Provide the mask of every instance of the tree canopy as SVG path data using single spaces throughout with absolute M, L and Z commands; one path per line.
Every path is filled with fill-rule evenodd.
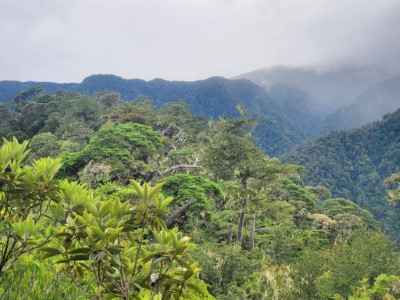
M 127 103 L 121 100 L 119 94 L 109 91 L 92 96 L 62 91 L 50 96 L 39 89 L 20 97 L 12 105 L 19 107 L 0 107 L 3 141 L 0 147 L 0 298 L 11 299 L 213 299 L 378 299 L 397 297 L 400 257 L 395 245 L 380 229 L 380 225 L 358 199 L 336 195 L 324 182 L 305 185 L 302 181 L 303 167 L 271 158 L 256 146 L 253 134 L 256 123 L 241 106 L 235 118 L 222 117 L 212 120 L 191 114 L 187 103 L 180 101 L 157 108 L 147 97 Z M 397 203 L 398 173 L 386 180 L 390 199 Z M 371 171 L 371 156 L 360 156 L 359 168 Z M 318 165 L 321 170 L 328 173 L 330 167 L 336 167 L 333 160 Z M 31 111 L 37 122 L 30 124 L 23 117 Z M 343 184 L 353 177 L 344 176 L 336 184 Z

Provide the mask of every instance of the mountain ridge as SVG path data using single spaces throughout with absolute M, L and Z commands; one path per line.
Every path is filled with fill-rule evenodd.
M 309 138 L 307 134 L 302 133 L 295 124 L 288 122 L 289 118 L 285 116 L 284 110 L 272 101 L 269 95 L 263 88 L 248 80 L 244 79 L 231 80 L 221 77 L 213 77 L 203 80 L 187 82 L 183 81 L 168 81 L 161 79 L 146 81 L 139 79 L 127 79 L 114 75 L 90 75 L 79 84 L 73 83 L 62 84 L 33 82 L 20 83 L 15 81 L 11 86 L 7 86 L 7 82 L 0 82 L 0 99 L 11 101 L 10 96 L 13 92 L 13 98 L 19 91 L 42 85 L 46 92 L 54 92 L 64 89 L 82 93 L 91 94 L 107 90 L 119 91 L 125 100 L 132 100 L 141 96 L 151 96 L 154 106 L 159 107 L 168 102 L 173 102 L 184 99 L 191 107 L 192 113 L 205 115 L 216 120 L 221 115 L 231 118 L 240 116 L 236 106 L 243 105 L 254 117 L 259 119 L 260 124 L 256 132 L 260 147 L 267 147 L 267 153 L 273 156 L 281 154 L 288 149 L 292 148 L 304 139 Z
M 83 79 L 81 83 L 71 83 L 0 81 L 0 101 L 11 101 L 17 93 L 35 86 L 43 86 L 46 92 L 53 93 L 63 89 L 81 93 L 92 94 L 106 90 L 114 90 L 120 92 L 123 98 L 129 101 L 141 96 L 151 97 L 154 105 L 159 107 L 168 102 L 174 102 L 182 99 L 190 104 L 192 113 L 205 115 L 216 120 L 221 114 L 227 117 L 236 117 L 240 115 L 235 106 L 242 105 L 255 117 L 259 119 L 259 125 L 255 132 L 259 146 L 266 148 L 269 155 L 278 156 L 294 148 L 302 142 L 316 138 L 329 131 L 360 126 L 368 122 L 378 119 L 385 113 L 391 112 L 400 106 L 400 76 L 390 78 L 385 81 L 377 81 L 390 75 L 381 70 L 349 68 L 321 71 L 311 69 L 277 67 L 269 69 L 263 69 L 248 73 L 247 77 L 272 70 L 271 80 L 263 86 L 258 85 L 265 77 L 243 79 L 240 74 L 232 79 L 216 76 L 201 80 L 193 81 L 170 81 L 159 78 L 155 78 L 148 81 L 140 79 L 125 79 L 119 76 L 111 74 L 94 74 Z M 351 83 L 357 82 L 367 89 L 360 91 L 360 86 L 351 88 L 352 94 L 356 89 L 360 96 L 348 105 L 335 110 L 323 105 L 317 95 L 322 91 L 328 91 L 341 84 L 348 79 L 347 87 L 336 93 L 344 93 Z M 291 82 L 299 82 L 310 86 L 322 83 L 322 87 L 317 87 L 316 94 L 295 85 L 290 85 Z M 389 104 L 385 106 L 378 103 L 381 97 L 387 97 Z M 368 78 L 367 82 L 359 83 L 360 78 Z M 376 83 L 370 86 L 371 81 Z M 344 79 L 339 77 L 344 74 Z M 312 81 L 318 79 L 316 83 Z

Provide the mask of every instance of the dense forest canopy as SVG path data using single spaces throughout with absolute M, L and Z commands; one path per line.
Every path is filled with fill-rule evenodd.
M 122 101 L 120 93 L 109 91 L 90 95 L 67 91 L 48 94 L 39 89 L 31 89 L 17 95 L 12 102 L 2 104 L 0 108 L 0 136 L 4 137 L 0 150 L 0 295 L 6 299 L 212 299 L 357 299 L 389 299 L 400 296 L 400 257 L 393 242 L 380 230 L 380 225 L 369 212 L 352 201 L 351 193 L 339 197 L 324 186 L 304 185 L 300 175 L 305 170 L 300 165 L 282 162 L 268 156 L 255 145 L 254 133 L 257 121 L 241 106 L 231 118 L 222 117 L 210 120 L 206 117 L 192 114 L 188 103 L 181 101 L 156 106 L 148 97 L 141 97 L 129 102 Z M 389 178 L 391 201 L 398 201 L 397 176 Z
M 303 177 L 306 184 L 313 185 L 322 185 L 330 189 L 335 197 L 343 197 L 351 199 L 364 208 L 372 212 L 377 219 L 381 221 L 384 228 L 396 241 L 400 241 L 399 207 L 391 205 L 387 200 L 387 186 L 383 184 L 385 179 L 393 174 L 400 171 L 400 109 L 393 113 L 385 115 L 383 119 L 360 128 L 348 131 L 339 131 L 331 133 L 315 141 L 303 145 L 294 151 L 282 157 L 284 161 L 301 164 L 306 168 Z
M 137 79 L 126 79 L 113 75 L 92 75 L 78 83 L 0 81 L 0 102 L 11 102 L 18 93 L 24 93 L 39 86 L 47 93 L 53 94 L 61 90 L 91 95 L 106 91 L 119 91 L 122 100 L 130 101 L 139 97 L 151 97 L 154 105 L 158 108 L 167 103 L 184 99 L 189 105 L 192 113 L 216 119 L 221 115 L 228 117 L 239 117 L 236 105 L 241 105 L 258 120 L 258 125 L 254 133 L 258 146 L 265 148 L 269 156 L 279 156 L 291 150 L 301 143 L 315 138 L 329 131 L 348 128 L 354 128 L 375 120 L 379 120 L 384 114 L 392 112 L 400 106 L 399 76 L 394 76 L 384 72 L 378 68 L 366 68 L 344 67 L 323 72 L 311 69 L 277 67 L 270 69 L 259 70 L 230 79 L 219 77 L 212 77 L 205 80 L 189 81 L 167 81 L 159 78 L 148 81 Z
M 128 101 L 141 97 L 151 97 L 153 104 L 157 109 L 167 103 L 174 102 L 184 99 L 190 106 L 191 113 L 199 115 L 205 115 L 209 118 L 216 119 L 221 115 L 228 117 L 239 117 L 236 105 L 242 105 L 250 113 L 259 120 L 254 134 L 257 139 L 257 145 L 265 148 L 269 155 L 276 156 L 286 152 L 303 141 L 316 136 L 320 129 L 318 123 L 318 116 L 309 112 L 302 96 L 296 91 L 292 93 L 281 89 L 269 93 L 259 86 L 245 79 L 230 80 L 222 77 L 212 77 L 208 79 L 190 82 L 180 81 L 169 81 L 158 79 L 147 81 L 136 79 L 126 79 L 113 75 L 93 75 L 84 79 L 82 83 L 62 84 L 43 82 L 22 82 L 0 81 L 0 102 L 11 102 L 18 93 L 23 93 L 41 86 L 46 93 L 54 94 L 61 90 L 88 95 L 109 91 L 119 91 L 121 99 Z M 297 103 L 289 107 L 282 102 L 282 97 L 289 98 L 291 104 Z

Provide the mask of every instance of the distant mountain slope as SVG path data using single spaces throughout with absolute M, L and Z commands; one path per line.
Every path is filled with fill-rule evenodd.
M 333 129 L 355 128 L 367 123 L 381 118 L 384 114 L 395 111 L 396 109 L 400 108 L 400 76 L 396 76 L 372 86 L 360 94 L 353 103 L 338 110 L 331 115 L 326 119 L 324 131 L 329 131 Z
M 314 98 L 304 91 L 294 87 L 282 84 L 275 84 L 266 89 L 273 102 L 279 107 L 280 111 L 284 111 L 286 119 L 285 121 L 296 127 L 300 131 L 306 134 L 307 138 L 316 137 L 319 133 L 321 123 L 323 119 L 320 115 Z
M 277 113 L 276 108 L 265 91 L 255 84 L 247 80 L 230 80 L 220 77 L 214 77 L 204 80 L 190 82 L 178 81 L 166 81 L 162 79 L 156 79 L 149 81 L 145 81 L 137 79 L 128 80 L 112 75 L 94 75 L 87 78 L 82 82 L 81 87 L 85 92 L 94 93 L 103 90 L 118 90 L 126 100 L 132 100 L 137 97 L 143 95 L 152 97 L 154 104 L 159 107 L 165 103 L 183 99 L 191 105 L 193 113 L 206 115 L 215 118 L 222 114 L 230 117 L 239 115 L 235 107 L 240 104 L 243 105 L 249 110 L 253 112 L 272 113 Z
M 333 130 L 346 129 L 359 127 L 372 121 L 379 120 L 384 114 L 393 112 L 400 107 L 400 76 L 393 77 L 391 73 L 381 68 L 371 67 L 337 66 L 336 68 L 321 70 L 314 68 L 301 68 L 277 67 L 262 69 L 237 76 L 234 78 L 246 78 L 265 88 L 270 95 L 273 102 L 279 103 L 295 113 L 290 113 L 296 121 L 297 125 L 311 137 L 320 135 Z M 278 95 L 274 91 L 278 87 Z M 297 99 L 295 101 L 289 99 Z
M 47 93 L 54 93 L 60 90 L 67 90 L 81 92 L 81 85 L 77 83 L 64 83 L 42 82 L 38 82 L 30 81 L 26 82 L 14 81 L 9 81 L 0 81 L 0 103 L 5 102 L 12 101 L 16 94 L 22 91 L 24 91 L 36 86 L 40 86 L 44 88 Z
M 298 123 L 298 119 L 293 118 L 293 111 L 278 103 L 274 102 L 264 89 L 248 80 L 244 79 L 231 80 L 220 77 L 214 77 L 204 80 L 190 82 L 176 81 L 167 81 L 160 79 L 148 81 L 137 79 L 128 80 L 114 75 L 93 75 L 84 79 L 82 83 L 61 84 L 37 82 L 16 82 L 6 81 L 0 82 L 0 98 L 4 101 L 11 101 L 16 93 L 34 86 L 43 86 L 46 92 L 52 93 L 62 89 L 91 94 L 106 90 L 118 90 L 126 100 L 132 100 L 140 96 L 151 96 L 154 103 L 158 108 L 165 103 L 183 99 L 191 105 L 192 112 L 196 114 L 203 114 L 212 118 L 216 118 L 221 115 L 232 117 L 239 116 L 236 105 L 242 105 L 256 117 L 260 118 L 260 124 L 255 133 L 258 138 L 259 145 L 267 148 L 268 154 L 272 156 L 279 155 L 294 147 L 302 141 L 311 137 Z
M 382 120 L 364 126 L 358 129 L 333 132 L 315 141 L 304 144 L 297 149 L 283 156 L 282 161 L 301 164 L 307 168 L 303 178 L 307 185 L 323 185 L 329 188 L 335 197 L 344 197 L 355 200 L 359 205 L 371 211 L 383 224 L 384 228 L 400 242 L 400 206 L 393 208 L 387 201 L 385 188 L 382 181 L 391 174 L 400 171 L 400 110 L 384 116 Z
M 167 102 L 176 101 L 182 98 L 191 105 L 193 112 L 207 115 L 215 118 L 222 114 L 229 116 L 237 115 L 236 105 L 243 104 L 251 111 L 261 113 L 277 113 L 276 108 L 265 91 L 260 87 L 253 83 L 247 80 L 230 80 L 220 77 L 213 77 L 208 79 L 191 82 L 175 81 L 167 81 L 160 79 L 155 79 L 150 81 L 146 81 L 138 79 L 132 79 L 128 80 L 114 75 L 93 75 L 84 79 L 81 84 L 73 83 L 61 84 L 57 83 L 41 82 L 32 82 L 0 81 L 0 99 L 4 101 L 11 101 L 17 93 L 35 86 L 42 86 L 47 93 L 53 93 L 62 89 L 75 91 L 90 94 L 106 90 L 114 90 L 120 92 L 123 98 L 129 101 L 141 96 L 150 96 L 156 106 L 160 106 Z
M 302 90 L 314 98 L 319 107 L 319 114 L 326 115 L 354 101 L 359 94 L 379 82 L 389 78 L 393 75 L 384 69 L 373 67 L 338 66 L 327 69 L 292 67 L 287 67 L 280 66 L 276 67 L 262 69 L 239 75 L 233 78 L 246 78 L 263 87 L 268 88 L 275 84 L 284 84 Z

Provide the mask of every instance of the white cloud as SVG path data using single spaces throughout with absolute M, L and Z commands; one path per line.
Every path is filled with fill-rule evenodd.
M 0 79 L 70 81 L 81 81 L 85 76 L 95 73 L 112 73 L 128 78 L 139 78 L 150 79 L 156 77 L 181 80 L 193 80 L 215 75 L 231 76 L 254 69 L 279 64 L 302 65 L 328 64 L 336 61 L 390 65 L 398 65 L 399 42 L 398 41 L 400 2 L 396 0 L 336 0 L 201 0 L 118 0 L 114 1 L 98 0 L 3 0 L 0 4 L 0 38 L 3 45 L 0 49 Z

